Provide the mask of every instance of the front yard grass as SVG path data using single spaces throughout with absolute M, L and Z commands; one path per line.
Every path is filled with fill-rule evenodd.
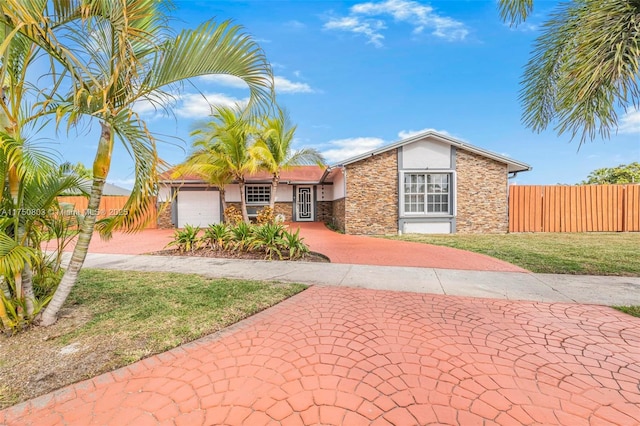
M 0 409 L 64 386 L 128 364 L 220 330 L 240 320 L 279 302 L 305 289 L 301 284 L 239 280 L 209 279 L 197 275 L 97 270 L 83 270 L 76 286 L 72 292 L 58 322 L 50 328 L 34 328 L 12 337 L 0 336 Z
M 524 233 L 520 234 L 466 235 L 461 234 L 445 235 L 426 235 L 410 234 L 399 236 L 390 236 L 387 238 L 452 247 L 489 255 L 537 273 L 600 275 L 640 276 L 640 233 Z
M 639 317 L 640 319 L 640 306 L 614 306 L 614 308 L 622 312 L 626 313 L 635 317 Z

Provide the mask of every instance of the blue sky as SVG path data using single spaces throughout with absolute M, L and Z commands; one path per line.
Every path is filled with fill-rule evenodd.
M 434 129 L 478 146 L 530 164 L 534 171 L 519 174 L 515 180 L 519 184 L 578 183 L 594 169 L 640 160 L 640 111 L 620 111 L 620 130 L 609 139 L 588 142 L 578 150 L 578 140 L 571 142 L 569 136 L 557 136 L 551 129 L 538 135 L 521 124 L 521 106 L 518 100 L 521 75 L 540 26 L 554 6 L 553 2 L 536 2 L 537 10 L 528 22 L 515 30 L 501 22 L 495 1 L 445 1 L 439 2 L 392 0 L 355 2 L 283 1 L 176 1 L 175 28 L 192 27 L 207 19 L 232 20 L 244 27 L 261 45 L 273 67 L 279 104 L 286 108 L 297 125 L 296 145 L 316 148 L 325 154 L 330 163 L 396 141 L 417 130 Z M 165 135 L 170 142 L 158 144 L 161 156 L 170 163 L 180 163 L 190 146 L 189 132 L 211 111 L 207 103 L 230 103 L 246 100 L 249 92 L 241 81 L 218 76 L 198 79 L 186 86 L 175 104 L 173 117 L 165 117 L 141 104 L 138 109 L 152 131 Z M 95 122 L 91 129 L 53 146 L 65 160 L 91 165 L 96 145 L 98 126 Z M 133 177 L 133 166 L 123 148 L 117 146 L 108 182 L 130 187 Z

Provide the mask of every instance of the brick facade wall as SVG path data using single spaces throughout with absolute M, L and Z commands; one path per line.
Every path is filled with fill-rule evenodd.
M 171 202 L 159 202 L 158 205 L 157 228 L 160 229 L 172 229 L 176 226 L 172 223 L 171 214 Z
M 398 220 L 398 159 L 397 148 L 346 166 L 346 191 L 347 195 L 345 206 L 345 232 L 349 234 L 397 234 Z
M 458 149 L 456 153 L 457 190 L 456 194 L 457 204 L 456 232 L 469 234 L 474 233 L 506 233 L 508 229 L 508 203 L 507 199 L 508 181 L 507 165 L 485 157 L 466 151 Z
M 341 232 L 345 232 L 345 198 L 341 198 L 333 201 L 332 206 L 332 217 L 330 223 Z
M 316 221 L 324 223 L 331 223 L 333 215 L 333 202 L 329 201 L 318 201 L 316 204 Z
M 285 222 L 292 222 L 292 215 L 293 203 L 289 202 L 284 202 L 280 203 L 276 202 L 274 208 L 275 214 L 282 214 L 285 218 Z M 233 206 L 241 213 L 241 206 L 240 202 L 227 202 L 227 207 Z M 258 213 L 262 208 L 262 207 L 258 208 Z
M 291 202 L 281 202 L 283 203 L 276 202 L 274 207 L 275 213 L 276 215 L 281 214 L 285 217 L 285 222 L 290 222 L 294 219 L 292 219 L 293 207 L 293 203 Z

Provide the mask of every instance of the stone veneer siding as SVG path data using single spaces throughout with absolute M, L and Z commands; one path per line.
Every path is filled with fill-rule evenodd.
M 398 227 L 398 159 L 397 148 L 389 151 L 370 157 L 346 166 L 346 187 L 345 220 L 345 234 L 396 234 Z
M 316 213 L 315 211 L 316 216 L 315 221 L 325 223 L 331 223 L 333 215 L 333 203 L 330 201 L 317 201 L 316 204 Z
M 508 172 L 507 165 L 474 153 L 459 149 L 456 153 L 457 191 L 456 190 L 457 204 L 456 232 L 469 234 L 478 233 L 506 233 L 508 229 Z
M 292 214 L 293 204 L 290 202 L 286 202 L 280 203 L 276 202 L 274 208 L 276 214 L 282 214 L 285 218 L 285 222 L 292 222 Z M 227 202 L 227 207 L 234 206 L 240 213 L 241 209 L 241 205 L 240 202 Z M 259 207 L 258 211 L 264 207 Z
M 345 198 L 341 198 L 333 201 L 332 206 L 332 217 L 330 223 L 337 229 L 342 232 L 345 232 Z
M 290 222 L 294 219 L 292 218 L 293 208 L 293 203 L 291 202 L 276 202 L 274 207 L 275 215 L 282 214 L 285 218 L 285 222 Z
M 172 221 L 171 214 L 171 202 L 158 202 L 157 229 L 171 229 L 175 227 Z

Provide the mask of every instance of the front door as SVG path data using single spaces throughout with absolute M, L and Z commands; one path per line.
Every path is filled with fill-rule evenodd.
M 296 221 L 314 221 L 314 211 L 313 188 L 312 186 L 298 186 L 296 192 Z

